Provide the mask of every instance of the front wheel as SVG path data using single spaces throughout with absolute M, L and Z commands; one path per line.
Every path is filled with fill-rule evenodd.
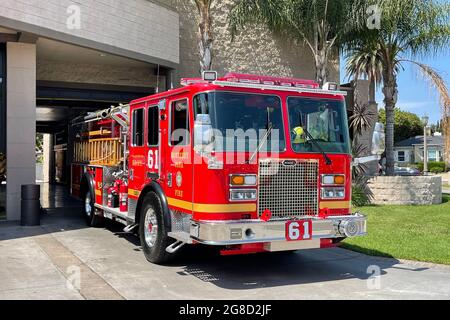
M 99 216 L 95 214 L 95 199 L 91 192 L 89 188 L 87 188 L 86 193 L 85 191 L 83 198 L 82 196 L 83 202 L 82 213 L 86 221 L 86 224 L 91 227 L 100 227 L 102 226 L 104 221 L 103 217 Z
M 163 214 L 163 211 L 160 199 L 154 192 L 150 192 L 144 198 L 140 214 L 139 235 L 143 251 L 145 256 L 148 261 L 157 264 L 162 264 L 168 261 L 174 255 L 165 251 L 167 247 L 175 241 L 168 237 L 167 231 L 169 227 L 165 225 Z

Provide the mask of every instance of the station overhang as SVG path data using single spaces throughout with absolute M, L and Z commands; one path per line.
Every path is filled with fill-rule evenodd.
M 172 69 L 176 69 L 179 63 L 179 16 L 177 12 L 154 1 L 134 0 L 109 2 L 108 4 L 98 1 L 89 1 L 79 0 L 76 4 L 39 2 L 28 0 L 21 1 L 22 8 L 14 4 L 10 6 L 3 4 L 0 8 L 0 27 L 16 30 L 33 38 L 46 38 L 135 60 L 153 64 Z M 23 13 L 33 11 L 33 15 Z

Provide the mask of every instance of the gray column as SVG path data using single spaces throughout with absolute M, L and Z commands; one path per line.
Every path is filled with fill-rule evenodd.
M 35 143 L 36 129 L 36 45 L 24 43 L 7 43 L 7 158 L 7 220 L 20 220 L 20 189 L 22 184 L 31 184 L 35 183 L 36 175 Z
M 54 168 L 53 153 L 53 134 L 44 134 L 43 145 L 43 182 L 46 183 L 50 183 L 54 180 L 52 179 Z

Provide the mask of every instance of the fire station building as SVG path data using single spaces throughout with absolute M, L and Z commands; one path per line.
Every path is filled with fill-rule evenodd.
M 68 183 L 71 148 L 67 132 L 69 121 L 82 113 L 128 102 L 133 99 L 178 86 L 180 78 L 200 75 L 197 39 L 197 9 L 190 1 L 168 0 L 2 0 L 0 4 L 0 153 L 7 158 L 5 168 L 7 182 L 0 182 L 0 219 L 20 220 L 20 185 L 36 183 L 36 133 L 44 133 L 44 160 L 41 181 L 64 184 Z M 216 1 L 213 10 L 215 47 L 213 68 L 222 75 L 228 71 L 314 79 L 314 65 L 312 57 L 302 46 L 277 39 L 262 27 L 248 28 L 232 42 L 227 23 L 227 14 L 235 0 Z M 337 56 L 329 80 L 339 81 L 339 60 Z

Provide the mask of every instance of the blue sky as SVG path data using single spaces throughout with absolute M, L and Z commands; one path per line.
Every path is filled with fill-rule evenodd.
M 429 87 L 427 82 L 423 79 L 421 74 L 410 64 L 404 63 L 404 70 L 399 74 L 398 79 L 399 100 L 397 106 L 406 111 L 412 112 L 420 116 L 427 114 L 430 118 L 430 123 L 436 123 L 440 118 L 440 106 L 438 96 Z M 439 54 L 434 57 L 425 59 L 415 59 L 423 63 L 427 64 L 438 70 L 446 81 L 448 87 L 450 88 L 450 51 L 445 54 Z M 348 82 L 345 73 L 345 61 L 341 61 L 341 82 Z M 384 107 L 383 99 L 383 95 L 380 88 L 377 93 L 377 101 L 380 107 Z

